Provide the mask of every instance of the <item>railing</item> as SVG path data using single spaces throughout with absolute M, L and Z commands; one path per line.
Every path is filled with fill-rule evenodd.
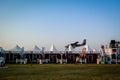
M 46 63 L 47 63 L 51 60 L 49 59 L 37 59 L 37 63 L 41 64 Z
M 80 64 L 84 63 L 87 63 L 87 59 L 85 58 L 86 59 L 78 58 L 80 59 L 76 59 L 76 63 L 82 63 Z
M 67 63 L 67 59 L 56 59 L 56 63 L 61 63 L 59 64 L 66 63 Z
M 16 59 L 16 63 L 25 64 L 27 63 L 27 59 Z

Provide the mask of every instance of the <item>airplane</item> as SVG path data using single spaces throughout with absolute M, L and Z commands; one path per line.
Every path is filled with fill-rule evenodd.
M 70 44 L 72 47 L 73 48 L 74 48 L 86 45 L 86 39 L 84 39 L 82 44 L 78 44 L 80 43 L 77 41 L 73 43 L 66 45 L 65 48 L 68 49 Z

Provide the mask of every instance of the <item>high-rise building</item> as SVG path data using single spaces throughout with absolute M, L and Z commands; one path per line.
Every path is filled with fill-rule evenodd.
M 112 49 L 112 53 L 116 53 L 118 48 L 120 44 L 120 41 L 111 40 L 109 47 Z

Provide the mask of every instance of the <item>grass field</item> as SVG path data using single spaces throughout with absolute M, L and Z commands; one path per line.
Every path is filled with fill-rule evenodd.
M 110 64 L 112 65 L 108 64 L 102 65 L 101 63 L 100 65 L 94 64 L 41 64 L 43 65 L 37 64 L 25 64 L 27 65 L 21 64 L 7 64 L 5 65 L 9 67 L 8 68 L 2 69 L 0 69 L 0 80 L 120 80 L 120 66 L 119 64 L 115 65 L 117 64 Z

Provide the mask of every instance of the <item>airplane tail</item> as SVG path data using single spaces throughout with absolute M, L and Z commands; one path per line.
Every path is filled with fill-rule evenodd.
M 83 40 L 83 45 L 86 45 L 86 39 Z

